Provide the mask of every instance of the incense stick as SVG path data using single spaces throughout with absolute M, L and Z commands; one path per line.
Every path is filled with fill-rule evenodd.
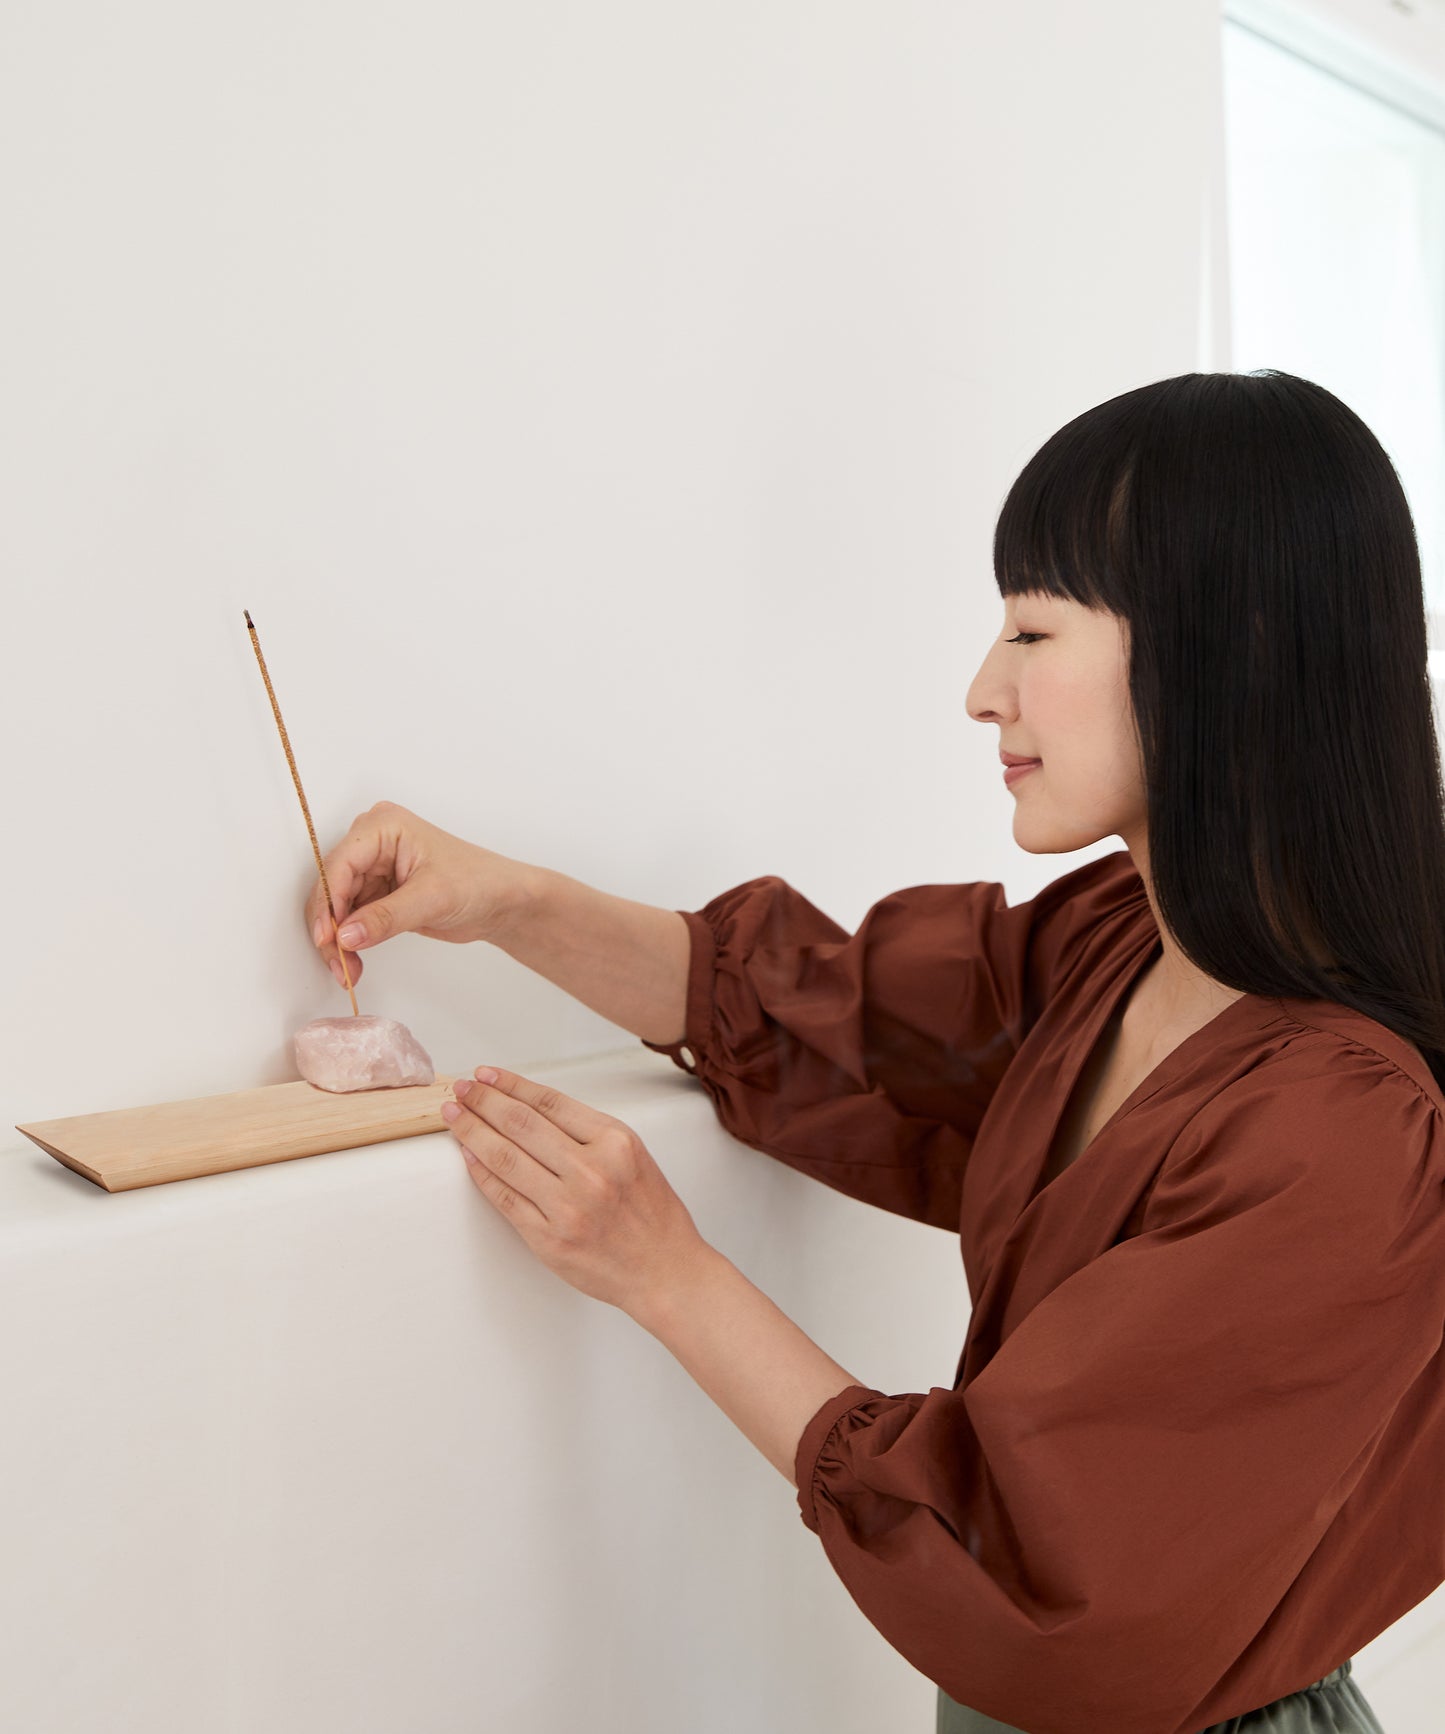
M 339 929 L 323 862 L 309 808 L 299 776 L 286 730 L 249 611 L 243 610 L 253 646 L 261 671 L 287 760 L 304 815 L 333 928 L 353 1015 L 359 1015 L 356 999 L 344 953 L 339 940 Z

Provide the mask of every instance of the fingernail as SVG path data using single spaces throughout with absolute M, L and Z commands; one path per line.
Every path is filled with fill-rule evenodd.
M 313 925 L 313 932 L 315 943 L 319 946 L 324 943 L 324 933 L 323 924 L 318 916 Z
M 476 1079 L 484 1083 L 495 1084 L 499 1074 L 495 1068 L 487 1067 L 478 1067 L 475 1072 Z
M 342 927 L 339 934 L 340 943 L 348 949 L 354 950 L 364 936 L 364 929 L 359 925 L 352 924 Z
M 471 1087 L 471 1080 L 457 1080 L 453 1086 L 454 1094 L 458 1099 L 463 1100 L 467 1097 Z
M 441 1114 L 444 1120 L 452 1122 L 458 1118 L 461 1112 L 460 1106 L 454 1102 L 448 1102 L 441 1107 Z

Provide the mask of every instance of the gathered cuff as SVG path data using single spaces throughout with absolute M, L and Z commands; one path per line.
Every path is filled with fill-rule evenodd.
M 879 1390 L 860 1384 L 852 1384 L 825 1402 L 804 1427 L 796 1450 L 794 1466 L 798 1503 L 803 1522 L 815 1535 L 819 1530 L 813 1495 L 814 1479 L 817 1459 L 829 1436 L 846 1413 L 866 1401 L 884 1396 Z

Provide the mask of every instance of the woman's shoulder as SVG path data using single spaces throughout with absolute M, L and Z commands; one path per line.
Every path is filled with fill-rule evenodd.
M 1331 1197 L 1351 1200 L 1363 1212 L 1412 1214 L 1429 1202 L 1445 1234 L 1445 1217 L 1434 1203 L 1445 1186 L 1445 1098 L 1420 1050 L 1372 1017 L 1333 1001 L 1250 995 L 1213 1046 L 1214 1082 L 1200 1091 L 1193 1111 L 1173 1142 L 1156 1193 L 1155 1205 L 1188 1196 L 1229 1213 L 1226 1200 L 1234 1189 L 1246 1205 L 1308 1177 L 1311 1197 L 1325 1210 Z
M 1419 1047 L 1371 1015 L 1336 1000 L 1282 996 L 1268 1000 L 1276 1014 L 1274 1027 L 1280 1038 L 1272 1074 L 1275 1085 L 1298 1084 L 1312 1113 L 1325 1114 L 1351 1099 L 1376 1095 L 1382 1090 L 1424 1097 L 1435 1115 L 1445 1118 L 1445 1095 Z

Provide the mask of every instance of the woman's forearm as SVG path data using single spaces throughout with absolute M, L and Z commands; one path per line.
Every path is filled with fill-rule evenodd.
M 795 1458 L 807 1423 L 828 1400 L 860 1381 L 833 1359 L 725 1256 L 709 1246 L 659 1292 L 640 1295 L 626 1311 L 672 1353 L 695 1381 L 789 1482 L 795 1485 Z
M 683 1039 L 690 950 L 688 927 L 680 913 L 608 894 L 552 869 L 528 865 L 519 877 L 516 898 L 491 942 L 605 1018 L 645 1040 L 664 1045 Z

